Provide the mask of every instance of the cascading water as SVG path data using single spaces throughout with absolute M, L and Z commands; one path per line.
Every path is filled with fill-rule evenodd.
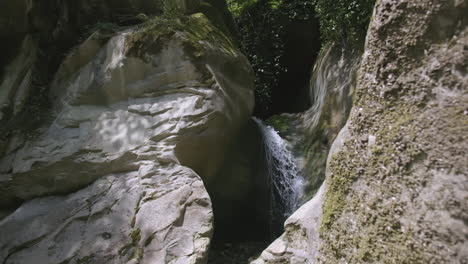
M 254 118 L 262 134 L 267 172 L 270 180 L 271 190 L 271 214 L 272 226 L 276 223 L 281 223 L 298 208 L 303 192 L 304 180 L 300 175 L 292 154 L 288 149 L 288 145 L 286 141 L 280 137 L 276 131 L 271 127 L 264 124 L 261 120 Z

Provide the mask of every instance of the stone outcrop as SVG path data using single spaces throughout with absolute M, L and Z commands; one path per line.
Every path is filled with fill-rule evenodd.
M 466 1 L 393 1 L 387 0 L 377 4 L 367 38 L 365 52 L 359 74 L 355 104 L 351 114 L 349 130 L 350 138 L 343 148 L 329 163 L 331 174 L 329 179 L 322 223 L 323 251 L 323 262 L 336 262 L 345 257 L 349 263 L 375 262 L 422 263 L 462 263 L 467 257 L 467 180 L 468 171 L 466 160 L 468 119 L 466 108 L 468 104 L 467 62 L 468 22 L 466 15 L 468 5 Z
M 145 263 L 206 264 L 215 224 L 220 228 L 218 241 L 225 244 L 266 239 L 270 226 L 271 192 L 263 166 L 261 136 L 249 119 L 253 109 L 253 73 L 248 61 L 238 50 L 233 40 L 235 30 L 223 0 L 197 0 L 13 1 L 0 2 L 0 35 L 2 46 L 0 68 L 0 263 Z M 468 132 L 468 2 L 457 0 L 379 0 L 376 4 L 363 52 L 334 46 L 323 49 L 312 78 L 312 108 L 305 113 L 284 115 L 271 120 L 299 154 L 300 168 L 309 184 L 305 191 L 311 199 L 287 219 L 284 232 L 251 264 L 303 263 L 465 263 L 468 258 L 468 169 L 467 164 Z M 221 245 L 215 260 L 229 258 Z
M 213 229 L 213 214 L 209 197 L 202 180 L 210 181 L 219 171 L 224 162 L 226 148 L 248 120 L 253 108 L 253 75 L 249 63 L 225 34 L 211 23 L 202 13 L 172 19 L 157 17 L 141 25 L 107 36 L 93 34 L 63 60 L 47 90 L 50 104 L 39 110 L 47 113 L 47 118 L 41 118 L 33 129 L 14 130 L 4 141 L 0 166 L 0 207 L 7 210 L 21 202 L 26 201 L 0 222 L 0 261 L 7 263 L 205 263 Z M 19 65 L 8 67 L 14 73 L 21 69 L 31 57 L 24 54 L 14 60 Z M 28 123 L 28 116 L 18 115 L 16 121 Z M 19 85 L 12 88 L 12 94 L 19 94 Z M 27 46 L 29 39 L 23 41 Z
M 271 245 L 254 263 L 464 263 L 468 255 L 466 238 L 468 233 L 466 208 L 467 182 L 467 136 L 468 122 L 467 65 L 468 21 L 465 15 L 468 11 L 467 1 L 405 1 L 384 0 L 377 1 L 367 38 L 363 57 L 358 74 L 353 108 L 347 124 L 333 144 L 327 163 L 326 179 L 318 194 L 287 220 L 285 234 Z
M 68 54 L 85 39 L 97 31 L 104 38 L 143 22 L 155 16 L 161 16 L 168 12 L 165 16 L 188 15 L 200 12 L 205 14 L 215 26 L 229 36 L 235 36 L 234 23 L 224 0 L 198 0 L 194 1 L 180 0 L 108 0 L 100 1 L 86 0 L 82 1 L 22 0 L 5 0 L 0 3 L 0 46 L 4 54 L 0 58 L 0 76 L 10 76 L 0 81 L 0 119 L 5 125 L 0 128 L 0 140 L 4 140 L 9 131 L 18 126 L 14 117 L 23 112 L 27 115 L 40 112 L 35 106 L 47 104 L 47 89 L 63 59 Z M 28 101 L 28 107 L 23 109 L 17 101 Z

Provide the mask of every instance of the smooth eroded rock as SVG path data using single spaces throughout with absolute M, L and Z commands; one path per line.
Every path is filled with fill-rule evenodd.
M 4 157 L 0 161 L 0 206 L 7 209 L 19 201 L 27 201 L 0 222 L 0 261 L 7 263 L 205 263 L 213 229 L 213 215 L 210 199 L 202 181 L 219 174 L 219 169 L 224 162 L 226 147 L 248 120 L 253 107 L 252 72 L 249 63 L 224 34 L 215 27 L 200 13 L 178 20 L 156 18 L 139 27 L 120 32 L 106 42 L 87 40 L 64 60 L 51 85 L 49 96 L 51 101 L 50 118 L 36 130 L 15 134 L 8 142 Z

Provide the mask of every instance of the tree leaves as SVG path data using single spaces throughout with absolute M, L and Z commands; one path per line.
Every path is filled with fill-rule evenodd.
M 352 43 L 365 37 L 367 29 L 375 2 L 375 0 L 336 0 L 332 1 L 328 0 L 315 0 L 316 7 L 315 10 L 319 16 L 320 22 L 322 39 L 326 42 L 332 42 L 343 41 Z

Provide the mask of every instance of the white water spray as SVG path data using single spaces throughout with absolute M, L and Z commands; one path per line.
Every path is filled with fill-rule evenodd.
M 297 167 L 296 167 L 292 153 L 287 148 L 288 145 L 286 141 L 281 138 L 273 128 L 264 124 L 261 120 L 254 118 L 254 120 L 258 125 L 262 134 L 265 151 L 265 155 L 267 167 L 272 189 L 272 209 L 273 217 L 285 218 L 292 214 L 298 207 L 303 193 L 304 180 L 300 175 Z

